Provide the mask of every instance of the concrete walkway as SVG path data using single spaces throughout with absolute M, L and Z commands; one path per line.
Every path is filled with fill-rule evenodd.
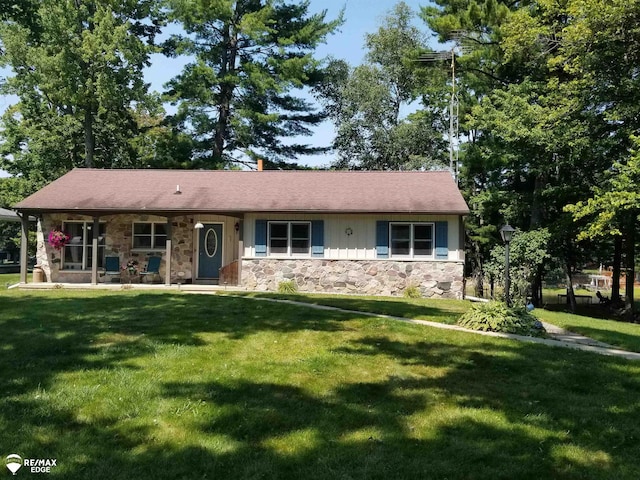
M 447 330 L 451 330 L 493 337 L 506 338 L 523 342 L 541 344 L 553 347 L 558 347 L 586 351 L 602 355 L 613 356 L 633 360 L 640 360 L 640 353 L 626 351 L 607 344 L 563 329 L 543 321 L 543 325 L 547 331 L 549 338 L 539 338 L 505 333 L 491 332 L 485 332 L 467 329 L 456 325 L 451 325 L 423 320 L 405 318 L 381 314 L 343 309 L 335 307 L 305 303 L 296 301 L 242 296 L 241 298 L 248 298 L 259 301 L 290 304 L 320 310 L 325 310 L 371 316 Z

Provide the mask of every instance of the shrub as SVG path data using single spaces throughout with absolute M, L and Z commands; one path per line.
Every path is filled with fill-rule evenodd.
M 293 294 L 297 293 L 298 290 L 297 285 L 294 280 L 285 280 L 287 281 L 283 281 L 278 284 L 278 293 L 285 294 Z
M 505 303 L 498 302 L 476 303 L 466 312 L 461 316 L 457 323 L 460 326 L 475 330 L 507 333 L 531 336 L 544 336 L 545 332 L 544 328 L 540 322 L 523 308 L 508 308 Z
M 412 285 L 408 286 L 404 289 L 403 294 L 404 298 L 421 298 L 422 296 L 421 291 L 419 287 L 415 285 Z
M 538 271 L 549 264 L 551 257 L 547 250 L 551 235 L 547 229 L 539 229 L 526 232 L 517 230 L 510 245 L 510 277 L 511 283 L 510 296 L 514 305 L 525 306 L 527 302 L 527 298 L 531 293 L 531 285 Z M 505 246 L 501 244 L 496 246 L 491 250 L 490 259 L 485 265 L 485 272 L 500 285 L 504 286 L 505 254 Z M 504 295 L 500 295 L 498 298 L 504 299 Z

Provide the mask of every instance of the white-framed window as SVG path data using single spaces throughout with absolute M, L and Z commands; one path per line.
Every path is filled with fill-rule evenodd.
M 80 221 L 68 221 L 63 223 L 62 227 L 63 231 L 69 235 L 70 239 L 63 249 L 62 262 L 62 270 L 90 270 L 92 266 L 92 246 L 93 236 L 92 238 L 93 221 L 88 222 Z M 99 223 L 98 242 L 98 268 L 104 267 L 105 249 L 106 223 Z
M 310 256 L 311 252 L 311 222 L 287 221 L 274 221 L 268 223 L 268 254 L 276 256 Z
M 166 248 L 167 235 L 166 232 L 166 222 L 137 222 L 133 224 L 133 250 L 158 250 Z
M 391 256 L 412 258 L 417 257 L 433 257 L 434 253 L 434 223 L 390 223 L 390 239 L 389 243 Z

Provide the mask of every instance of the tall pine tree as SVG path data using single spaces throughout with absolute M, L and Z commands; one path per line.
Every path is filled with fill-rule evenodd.
M 341 24 L 341 18 L 325 22 L 326 12 L 309 14 L 309 1 L 289 3 L 279 0 L 169 0 L 171 18 L 180 23 L 186 34 L 173 37 L 166 45 L 166 53 L 190 55 L 194 58 L 175 79 L 169 82 L 169 96 L 178 106 L 176 118 L 183 131 L 189 132 L 195 139 L 195 165 L 211 168 L 220 168 L 236 162 L 251 164 L 260 156 L 270 162 L 283 163 L 302 154 L 316 153 L 321 150 L 306 145 L 284 142 L 286 138 L 312 134 L 309 127 L 321 123 L 323 116 L 315 112 L 311 103 L 295 93 L 299 90 L 316 83 L 322 77 L 321 63 L 312 56 L 315 48 Z

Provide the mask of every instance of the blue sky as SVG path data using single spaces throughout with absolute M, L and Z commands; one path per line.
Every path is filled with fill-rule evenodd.
M 314 13 L 327 10 L 327 19 L 331 20 L 336 18 L 343 6 L 345 22 L 337 33 L 328 37 L 327 42 L 319 47 L 316 52 L 316 58 L 322 58 L 330 56 L 346 60 L 353 66 L 360 64 L 364 60 L 365 52 L 363 48 L 366 34 L 376 31 L 386 15 L 399 0 L 311 0 L 310 11 Z M 153 90 L 161 91 L 163 84 L 176 75 L 189 60 L 185 58 L 171 59 L 158 55 L 153 57 L 153 64 L 146 74 L 147 81 L 151 83 Z M 327 121 L 315 129 L 313 136 L 297 139 L 301 143 L 306 143 L 316 146 L 328 146 L 332 141 L 334 134 L 334 126 Z M 330 165 L 334 154 L 308 156 L 300 159 L 301 164 L 316 166 Z M 421 6 L 429 4 L 427 0 L 420 1 L 414 0 L 404 0 L 417 14 Z M 417 27 L 426 32 L 427 28 L 423 21 L 416 17 L 415 23 Z
M 363 49 L 365 34 L 373 32 L 377 29 L 386 13 L 396 4 L 398 0 L 311 0 L 310 11 L 314 13 L 327 9 L 327 19 L 335 19 L 342 8 L 345 8 L 345 22 L 337 33 L 329 37 L 326 44 L 322 45 L 317 49 L 316 58 L 322 58 L 328 56 L 344 59 L 354 66 L 359 64 L 363 61 L 365 53 Z M 189 61 L 185 58 L 169 59 L 161 55 L 153 55 L 152 64 L 145 74 L 147 81 L 151 83 L 151 90 L 162 91 L 164 83 L 180 72 L 183 65 Z M 333 125 L 326 122 L 316 128 L 313 137 L 305 137 L 299 141 L 317 146 L 328 146 L 333 138 Z M 327 165 L 331 162 L 333 155 L 315 156 L 300 159 L 301 163 L 314 166 Z M 418 12 L 420 7 L 428 4 L 429 0 L 404 0 L 414 11 Z M 0 112 L 15 102 L 15 98 L 0 95 Z M 416 18 L 416 25 L 423 31 L 427 31 L 426 25 L 420 20 Z M 0 76 L 4 76 L 10 72 L 0 71 Z

